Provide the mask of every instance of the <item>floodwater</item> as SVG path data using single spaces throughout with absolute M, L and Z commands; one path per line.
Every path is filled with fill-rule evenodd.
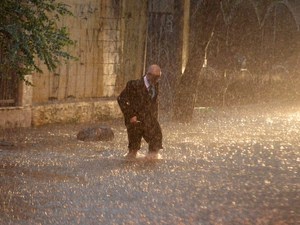
M 161 123 L 164 136 L 164 149 L 161 153 L 163 160 L 142 160 L 126 161 L 122 156 L 126 153 L 127 143 L 126 131 L 122 121 L 107 121 L 97 124 L 111 126 L 115 134 L 115 140 L 108 142 L 83 142 L 76 139 L 76 133 L 92 124 L 49 125 L 37 128 L 21 128 L 2 131 L 1 138 L 15 146 L 0 145 L 0 224 L 196 224 L 207 225 L 262 224 L 299 224 L 300 204 L 300 187 L 299 176 L 300 154 L 300 103 L 285 104 L 254 105 L 228 109 L 197 108 L 193 122 L 189 124 L 181 124 L 170 121 L 166 116 L 162 116 Z M 141 151 L 145 153 L 147 147 L 145 143 Z

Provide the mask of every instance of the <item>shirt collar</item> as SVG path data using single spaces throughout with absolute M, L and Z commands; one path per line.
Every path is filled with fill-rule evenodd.
M 150 84 L 148 80 L 146 74 L 144 77 L 144 82 L 146 86 L 147 89 L 149 89 Z

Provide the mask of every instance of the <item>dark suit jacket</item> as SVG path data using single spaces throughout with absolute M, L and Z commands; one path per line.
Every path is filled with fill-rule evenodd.
M 155 121 L 157 122 L 158 114 L 158 102 L 157 98 L 158 94 L 158 83 L 155 85 L 156 93 L 152 100 L 144 82 L 144 77 L 140 78 L 142 79 L 128 81 L 125 88 L 118 97 L 118 103 L 122 112 L 123 112 L 126 126 L 130 124 L 130 120 L 133 116 L 137 116 L 137 119 L 142 122 L 142 124 L 151 126 L 152 122 Z

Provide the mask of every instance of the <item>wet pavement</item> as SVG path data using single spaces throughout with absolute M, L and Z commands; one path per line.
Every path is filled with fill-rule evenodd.
M 76 140 L 76 134 L 83 128 L 90 126 L 89 124 L 50 125 L 37 128 L 23 128 L 2 130 L 0 138 L 15 145 L 11 146 L 4 144 L 0 147 L 0 224 L 196 224 L 207 225 L 262 224 L 300 224 L 300 187 L 299 176 L 300 154 L 300 103 L 254 105 L 228 109 L 197 108 L 192 124 L 181 124 L 170 121 L 165 115 L 161 120 L 164 137 L 163 159 L 126 161 L 123 156 L 126 152 L 127 138 L 122 119 L 118 121 L 105 121 L 98 124 L 111 126 L 115 134 L 115 140 L 107 142 L 84 142 Z M 146 153 L 146 143 L 141 152 Z

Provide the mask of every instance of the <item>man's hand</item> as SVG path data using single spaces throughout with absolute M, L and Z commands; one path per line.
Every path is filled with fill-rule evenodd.
M 139 121 L 138 121 L 136 116 L 135 116 L 130 119 L 130 123 L 131 123 L 135 124 L 141 122 Z

